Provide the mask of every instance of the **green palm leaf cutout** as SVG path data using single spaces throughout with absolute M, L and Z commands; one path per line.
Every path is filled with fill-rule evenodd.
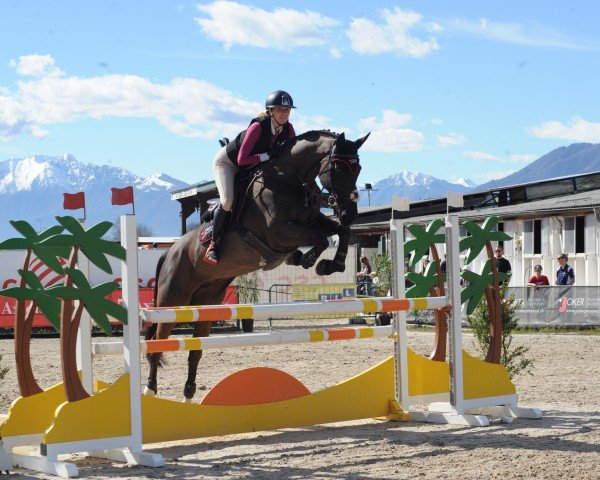
M 50 248 L 41 244 L 48 238 L 61 233 L 65 229 L 61 226 L 53 226 L 38 234 L 26 221 L 18 220 L 20 221 L 10 221 L 10 223 L 24 238 L 10 238 L 0 243 L 0 250 L 30 250 L 45 264 L 54 271 L 58 273 L 62 273 L 63 269 L 61 264 L 57 257 L 68 258 L 71 249 L 64 247 L 54 247 Z
M 53 246 L 73 246 L 78 245 L 81 251 L 92 263 L 105 272 L 110 274 L 113 273 L 109 262 L 106 255 L 114 257 L 124 261 L 126 256 L 125 250 L 121 245 L 101 238 L 112 226 L 111 222 L 101 222 L 85 231 L 78 221 L 71 217 L 62 217 L 58 216 L 56 220 L 70 233 L 64 234 L 56 235 L 45 240 L 44 245 Z
M 106 296 L 119 288 L 119 284 L 115 282 L 108 282 L 92 288 L 89 283 L 81 271 L 68 268 L 64 270 L 72 277 L 75 287 L 77 288 L 61 286 L 53 288 L 55 294 L 60 297 L 69 300 L 77 300 L 83 303 L 86 309 L 95 323 L 108 335 L 112 334 L 110 323 L 109 316 L 114 318 L 124 324 L 127 324 L 127 310 L 123 307 L 105 298 Z
M 485 263 L 480 274 L 467 270 L 461 271 L 461 276 L 465 281 L 469 282 L 468 286 L 462 289 L 461 294 L 461 305 L 468 301 L 467 308 L 467 315 L 471 315 L 477 306 L 483 296 L 488 285 L 493 285 L 494 279 L 493 280 L 492 266 L 491 262 L 496 260 L 488 259 Z M 498 278 L 500 282 L 504 281 L 508 279 L 508 275 L 501 272 L 497 272 Z
M 414 238 L 406 242 L 404 247 L 406 255 L 407 254 L 414 251 L 410 261 L 410 266 L 413 266 L 425 256 L 428 255 L 431 244 L 441 243 L 445 243 L 445 235 L 442 233 L 437 233 L 440 228 L 444 223 L 442 219 L 432 220 L 425 229 L 417 225 L 408 225 L 407 228 Z
M 433 260 L 427 267 L 424 275 L 413 273 L 415 272 L 409 272 L 406 276 L 414 285 L 407 289 L 406 294 L 406 298 L 415 298 L 428 296 L 431 288 L 438 285 L 437 262 Z
M 463 223 L 463 227 L 470 233 L 470 236 L 465 237 L 460 240 L 459 247 L 461 252 L 468 251 L 465 261 L 465 265 L 471 263 L 486 246 L 487 241 L 506 241 L 512 239 L 509 235 L 503 232 L 495 230 L 500 218 L 497 216 L 492 216 L 485 219 L 481 227 L 476 223 L 472 221 L 467 221 Z
M 3 296 L 9 297 L 24 301 L 30 300 L 36 303 L 41 312 L 49 321 L 56 330 L 60 330 L 60 310 L 61 304 L 60 300 L 53 295 L 52 288 L 45 289 L 36 275 L 32 272 L 24 270 L 18 270 L 19 274 L 24 278 L 26 283 L 31 288 L 13 287 L 0 291 Z

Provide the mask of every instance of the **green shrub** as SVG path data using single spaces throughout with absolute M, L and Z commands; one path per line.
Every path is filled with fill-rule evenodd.
M 382 254 L 376 253 L 371 256 L 371 263 L 374 270 L 377 273 L 378 281 L 375 287 L 375 295 L 379 297 L 382 296 L 387 296 L 391 288 L 392 270 L 392 264 L 391 257 L 386 253 Z
M 522 307 L 523 300 L 516 300 L 514 295 L 506 296 L 506 286 L 501 286 L 500 290 L 500 295 L 502 299 L 501 306 L 502 323 L 503 325 L 501 362 L 506 368 L 511 379 L 520 372 L 532 374 L 533 361 L 526 355 L 530 348 L 521 346 L 517 347 L 512 347 L 513 333 L 517 328 L 518 316 L 518 310 Z M 484 358 L 489 348 L 490 336 L 490 318 L 488 306 L 484 296 L 480 301 L 473 314 L 467 317 L 468 322 L 475 336 L 475 345 Z

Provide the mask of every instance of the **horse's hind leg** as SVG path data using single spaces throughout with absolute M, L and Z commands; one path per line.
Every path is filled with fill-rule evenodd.
M 157 379 L 158 369 L 162 356 L 162 352 L 147 354 L 149 366 L 149 374 L 144 392 L 145 395 L 156 395 L 157 391 Z M 153 324 L 145 333 L 145 340 L 160 339 L 164 339 L 168 338 L 175 324 Z
M 230 278 L 216 279 L 208 282 L 195 292 L 191 300 L 191 305 L 208 305 L 210 304 L 217 305 L 222 302 L 226 292 L 227 286 L 234 280 L 234 276 Z M 196 391 L 196 379 L 199 362 L 202 357 L 203 350 L 191 350 L 188 356 L 188 375 L 184 389 L 184 397 L 186 402 L 190 402 Z M 194 323 L 194 337 L 209 337 L 212 323 L 204 321 Z
M 197 386 L 196 381 L 197 372 L 199 363 L 202 357 L 203 351 L 201 350 L 190 350 L 188 357 L 188 376 L 184 388 L 184 394 L 185 402 L 191 402 L 195 394 Z M 194 330 L 193 337 L 209 337 L 211 326 L 211 322 L 196 322 L 194 325 Z

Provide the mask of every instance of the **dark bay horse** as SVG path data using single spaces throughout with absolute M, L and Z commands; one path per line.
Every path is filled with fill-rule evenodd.
M 328 246 L 328 237 L 335 234 L 339 235 L 339 245 L 333 260 L 321 260 L 316 267 L 319 276 L 344 271 L 350 231 L 349 226 L 357 214 L 358 191 L 356 183 L 360 170 L 358 150 L 368 137 L 367 135 L 355 141 L 346 140 L 344 133 L 337 135 L 327 131 L 311 131 L 284 142 L 276 158 L 260 165 L 251 184 L 244 192 L 243 204 L 234 222 L 227 227 L 221 242 L 221 259 L 215 267 L 202 262 L 206 248 L 200 241 L 200 231 L 194 230 L 181 237 L 159 261 L 156 274 L 155 306 L 213 305 L 221 303 L 228 285 L 238 276 L 260 269 L 271 269 L 285 262 L 310 269 Z M 190 351 L 188 359 L 188 376 L 184 389 L 184 397 L 190 402 L 195 393 L 197 368 L 203 351 Z M 145 394 L 157 393 L 157 374 L 161 353 L 148 355 L 150 371 Z M 146 331 L 146 339 L 164 339 L 169 337 L 174 324 L 157 324 Z M 339 221 L 321 214 L 321 191 L 316 182 L 317 177 L 330 196 L 329 201 Z M 210 334 L 211 322 L 195 322 L 193 335 L 205 337 Z M 305 254 L 297 248 L 301 246 L 311 246 Z M 199 229 L 207 228 L 204 223 Z

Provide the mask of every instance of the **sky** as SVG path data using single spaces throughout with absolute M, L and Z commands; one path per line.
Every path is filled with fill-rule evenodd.
M 29 1 L 7 0 L 0 2 L 0 160 L 30 156 L 72 154 L 81 162 L 123 167 L 143 177 L 160 171 L 191 184 L 212 178 L 211 164 L 222 136 L 235 137 L 263 107 L 266 96 L 277 88 L 290 92 L 297 107 L 290 118 L 297 132 L 327 128 L 355 139 L 371 131 L 370 137 L 361 150 L 362 182 L 375 182 L 401 170 L 420 172 L 453 182 L 465 177 L 479 183 L 506 176 L 560 146 L 581 142 L 600 143 L 600 30 L 600 3 L 593 0 L 564 2 L 506 0 L 501 2 L 464 1 L 316 1 L 188 2 L 148 0 L 140 1 Z

